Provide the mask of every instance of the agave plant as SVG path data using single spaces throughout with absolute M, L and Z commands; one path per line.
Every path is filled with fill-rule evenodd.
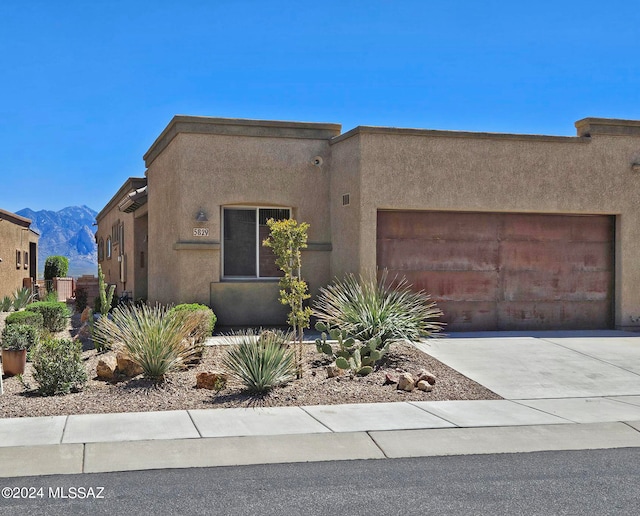
M 231 346 L 223 360 L 223 365 L 246 386 L 248 391 L 254 393 L 263 393 L 295 379 L 296 375 L 296 364 L 294 352 L 285 344 L 291 341 L 293 336 L 271 331 L 257 334 L 250 330 L 231 333 L 227 340 Z
M 93 337 L 99 346 L 110 347 L 114 343 L 123 348 L 132 360 L 142 368 L 144 376 L 155 381 L 163 381 L 166 374 L 181 368 L 198 354 L 198 349 L 188 337 L 196 328 L 200 321 L 198 317 L 176 317 L 168 314 L 168 309 L 160 305 L 150 307 L 145 305 L 137 306 L 122 305 L 113 310 L 110 317 L 102 317 L 95 323 Z
M 388 341 L 403 340 L 417 341 L 420 337 L 428 336 L 441 330 L 444 324 L 438 321 L 442 312 L 424 291 L 414 292 L 405 277 L 388 281 L 388 273 L 385 268 L 378 281 L 373 275 L 358 278 L 351 274 L 347 275 L 343 281 L 338 281 L 321 290 L 314 304 L 313 315 L 330 327 L 335 327 L 346 332 L 350 336 L 364 342 L 379 338 L 383 347 Z
M 13 301 L 11 297 L 7 296 L 3 297 L 5 298 L 0 299 L 0 312 L 8 312 L 12 309 L 13 305 Z
M 30 289 L 26 288 L 17 289 L 13 295 L 13 308 L 17 311 L 22 309 L 26 307 L 33 299 L 33 295 Z

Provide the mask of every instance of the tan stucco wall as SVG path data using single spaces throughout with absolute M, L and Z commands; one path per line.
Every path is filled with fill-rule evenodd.
M 147 210 L 145 205 L 136 212 L 127 213 L 119 210 L 118 205 L 129 192 L 144 185 L 144 178 L 129 178 L 110 202 L 97 216 L 98 228 L 95 236 L 98 243 L 102 237 L 104 245 L 104 260 L 97 259 L 105 276 L 105 280 L 108 284 L 116 286 L 115 296 L 119 296 L 125 291 L 130 292 L 134 299 L 145 296 L 146 292 L 137 292 L 136 285 L 144 284 L 143 271 L 138 267 L 139 261 L 139 251 L 146 246 L 144 239 L 146 232 L 144 214 Z M 124 225 L 124 249 L 121 249 L 117 242 L 116 236 L 112 234 L 112 227 L 118 221 Z M 120 263 L 117 258 L 121 255 L 126 256 L 125 260 L 126 266 L 126 282 L 120 282 Z M 111 259 L 107 258 L 107 240 L 111 236 L 112 248 Z M 136 220 L 137 215 L 140 219 Z
M 148 295 L 148 275 L 147 275 L 149 255 L 148 250 L 148 216 L 147 211 L 148 205 L 144 205 L 143 213 L 134 212 L 134 244 L 135 248 L 133 256 L 134 258 L 130 264 L 134 272 L 132 296 L 136 299 L 146 299 Z
M 18 217 L 19 223 L 14 222 L 12 219 L 17 216 L 3 211 L 0 215 L 0 260 L 0 298 L 6 296 L 10 296 L 18 289 L 23 287 L 23 280 L 29 277 L 29 269 L 27 263 L 27 269 L 24 268 L 23 259 L 25 252 L 29 253 L 31 242 L 38 243 L 38 235 L 29 229 L 30 220 Z M 16 251 L 21 251 L 21 262 L 19 270 L 16 266 Z
M 616 237 L 616 289 L 615 310 L 617 327 L 638 326 L 633 320 L 640 315 L 640 267 L 637 258 L 640 252 L 640 204 L 637 199 L 640 176 L 631 169 L 632 160 L 640 149 L 640 137 L 595 135 L 590 138 L 505 137 L 489 135 L 451 135 L 426 131 L 422 134 L 371 130 L 364 128 L 360 131 L 361 205 L 359 252 L 359 272 L 375 269 L 376 215 L 379 209 L 560 213 L 617 215 L 618 229 Z M 341 227 L 334 224 L 334 254 L 344 254 L 348 252 L 335 244 L 341 237 Z M 334 149 L 354 138 L 349 138 L 334 145 Z
M 286 325 L 288 311 L 279 301 L 279 287 L 277 282 L 257 281 L 259 282 L 233 282 L 223 283 L 217 282 L 211 283 L 211 298 L 216 302 L 211 306 L 218 318 L 219 323 L 226 326 L 253 326 Z
M 367 260 L 366 255 L 371 253 L 371 246 L 365 246 L 360 240 L 361 216 L 363 212 L 361 192 L 362 170 L 360 145 L 361 141 L 359 134 L 331 146 L 332 155 L 331 160 L 331 187 L 328 201 L 331 212 L 331 239 L 332 243 L 331 264 L 331 276 L 341 278 L 345 273 L 359 271 L 361 260 Z M 343 205 L 343 198 L 345 194 L 349 194 L 349 205 Z
M 180 270 L 178 256 L 172 248 L 173 244 L 177 241 L 177 230 L 176 225 L 180 201 L 180 175 L 179 170 L 181 166 L 180 158 L 177 145 L 173 141 L 153 163 L 153 171 L 147 170 L 146 174 L 149 193 L 148 200 L 148 244 L 149 252 L 148 269 L 149 283 L 148 296 L 150 301 L 165 303 L 178 302 L 172 293 L 176 293 L 180 280 L 179 275 L 175 272 Z
M 149 299 L 163 303 L 199 302 L 213 306 L 229 297 L 222 294 L 225 288 L 233 292 L 233 300 L 248 292 L 243 302 L 251 304 L 258 288 L 251 294 L 251 280 L 247 281 L 249 288 L 240 288 L 238 280 L 225 281 L 221 276 L 221 211 L 225 206 L 249 206 L 290 207 L 294 218 L 309 223 L 309 250 L 305 251 L 303 261 L 303 275 L 314 292 L 330 280 L 330 214 L 326 200 L 329 195 L 329 138 L 295 137 L 297 127 L 289 128 L 282 122 L 282 127 L 268 128 L 258 134 L 247 134 L 242 126 L 235 127 L 231 134 L 178 133 L 151 162 L 147 171 L 149 190 Z M 209 228 L 209 237 L 194 237 L 193 228 Z M 208 222 L 197 222 L 195 217 L 201 209 L 207 214 Z M 315 166 L 312 159 L 317 156 L 324 158 L 322 166 Z M 284 126 L 285 134 L 278 133 Z
M 248 308 L 267 315 L 260 293 L 274 290 L 272 285 L 221 280 L 221 210 L 223 206 L 276 206 L 293 208 L 293 218 L 310 223 L 310 249 L 303 255 L 303 273 L 313 291 L 347 272 L 368 273 L 376 267 L 376 214 L 380 209 L 550 213 L 573 214 L 607 214 L 616 216 L 616 276 L 615 299 L 616 327 L 637 329 L 640 319 L 640 268 L 636 259 L 640 250 L 640 204 L 636 198 L 640 174 L 630 164 L 640 162 L 640 122 L 587 119 L 577 123 L 579 137 L 534 136 L 360 127 L 339 136 L 339 125 L 183 117 L 175 117 L 145 155 L 149 188 L 148 213 L 148 300 L 166 303 L 199 302 L 215 306 L 218 301 L 225 304 L 220 313 L 241 313 Z M 209 228 L 209 237 L 194 237 L 193 228 Z M 206 223 L 194 220 L 200 210 L 208 216 Z M 320 168 L 311 163 L 315 156 L 323 157 Z M 350 194 L 350 206 L 343 206 L 343 194 Z M 230 299 L 240 307 L 236 309 L 227 307 Z

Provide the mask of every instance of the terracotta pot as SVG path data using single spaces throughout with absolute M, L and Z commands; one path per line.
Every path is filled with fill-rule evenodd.
M 27 353 L 26 349 L 20 350 L 10 350 L 2 349 L 2 362 L 4 374 L 7 376 L 12 376 L 20 374 L 23 374 L 26 366 Z

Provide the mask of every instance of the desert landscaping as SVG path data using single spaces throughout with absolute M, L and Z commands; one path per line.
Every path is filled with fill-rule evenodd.
M 197 374 L 209 372 L 224 372 L 221 365 L 223 356 L 229 346 L 222 344 L 205 346 L 202 359 L 188 367 L 170 374 L 163 383 L 158 383 L 139 374 L 132 377 L 121 375 L 109 380 L 98 378 L 96 371 L 99 362 L 115 361 L 115 351 L 97 352 L 79 313 L 74 313 L 64 330 L 56 334 L 57 338 L 75 339 L 82 344 L 82 361 L 88 380 L 82 390 L 64 395 L 43 396 L 38 393 L 33 377 L 33 365 L 29 362 L 23 375 L 4 378 L 4 393 L 0 398 L 0 417 L 22 417 L 101 413 L 156 411 L 201 408 L 321 405 L 410 401 L 496 399 L 500 397 L 429 356 L 408 343 L 394 343 L 372 373 L 366 376 L 351 376 L 348 372 L 329 378 L 327 369 L 331 362 L 327 356 L 317 352 L 314 343 L 304 343 L 303 361 L 304 367 L 302 378 L 294 380 L 260 395 L 248 393 L 241 382 L 229 374 L 225 388 L 218 390 L 197 387 Z M 416 378 L 422 370 L 429 371 L 436 379 L 429 392 L 415 388 L 411 391 L 399 390 L 396 382 L 403 373 L 410 373 Z M 0 313 L 0 331 L 6 316 Z

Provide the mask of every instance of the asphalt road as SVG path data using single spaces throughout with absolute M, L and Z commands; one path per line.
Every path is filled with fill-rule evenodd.
M 414 459 L 351 461 L 152 471 L 0 479 L 0 515 L 134 514 L 279 515 L 468 515 L 472 514 L 495 515 L 635 515 L 640 513 L 640 448 L 608 450 L 418 458 Z

